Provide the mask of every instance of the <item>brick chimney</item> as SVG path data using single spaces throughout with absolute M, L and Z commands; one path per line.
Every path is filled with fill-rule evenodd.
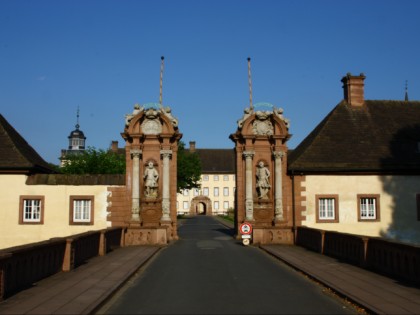
M 196 145 L 195 141 L 190 141 L 189 144 L 189 150 L 191 153 L 195 152 L 196 148 L 195 144 Z
M 348 74 L 342 78 L 341 82 L 343 82 L 344 96 L 345 101 L 351 106 L 356 106 L 356 107 L 364 105 L 364 82 L 365 76 L 362 72 L 359 76 L 354 76 L 350 73 L 346 73 Z
M 111 144 L 111 151 L 115 153 L 118 152 L 118 141 L 112 141 Z

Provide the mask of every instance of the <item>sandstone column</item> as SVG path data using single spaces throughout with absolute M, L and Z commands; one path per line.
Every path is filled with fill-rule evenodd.
M 283 220 L 283 216 L 282 191 L 282 157 L 284 156 L 284 152 L 282 151 L 276 151 L 278 152 L 273 152 L 273 154 L 275 161 L 275 220 L 278 221 Z
M 245 197 L 245 202 L 246 220 L 252 221 L 254 220 L 253 213 L 253 175 L 252 162 L 254 154 L 254 152 L 252 151 L 246 151 L 242 154 L 245 156 L 246 165 L 245 163 L 246 168 L 245 173 L 246 173 L 245 182 L 246 187 L 245 192 L 246 192 Z
M 163 177 L 162 200 L 162 216 L 161 221 L 171 221 L 170 214 L 170 165 L 169 161 L 172 155 L 172 151 L 170 150 L 161 150 L 160 153 L 162 155 L 163 163 Z
M 132 220 L 135 221 L 140 221 L 140 188 L 139 190 L 140 184 L 140 171 L 139 167 L 140 163 L 140 159 L 142 152 L 143 151 L 136 149 L 134 149 L 130 151 L 133 160 L 132 183 Z

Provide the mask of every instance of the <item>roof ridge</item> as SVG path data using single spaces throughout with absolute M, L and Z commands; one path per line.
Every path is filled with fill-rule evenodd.
M 0 126 L 4 131 L 4 136 L 0 140 L 1 152 L 0 168 L 14 169 L 21 169 L 23 168 L 29 171 L 36 169 L 37 171 L 50 173 L 55 172 L 49 165 L 37 152 L 23 137 L 5 118 L 1 113 L 0 115 Z M 20 155 L 17 158 L 16 154 Z
M 336 111 L 338 107 L 345 103 L 347 103 L 343 100 L 335 106 L 324 118 L 321 122 L 316 125 L 314 129 L 302 140 L 298 146 L 294 148 L 290 155 L 289 160 L 288 158 L 289 165 L 292 165 L 294 161 L 298 158 L 300 154 L 306 151 L 311 148 L 318 135 L 322 133 L 322 132 L 328 124 L 330 120 L 330 117 L 333 116 Z

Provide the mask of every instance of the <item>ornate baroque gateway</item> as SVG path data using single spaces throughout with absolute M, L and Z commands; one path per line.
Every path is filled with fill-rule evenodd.
M 172 116 L 170 107 L 164 107 L 160 104 L 151 103 L 143 106 L 136 104 L 132 113 L 126 115 L 125 128 L 122 135 L 126 142 L 126 187 L 125 194 L 130 203 L 131 213 L 126 213 L 126 224 L 128 228 L 125 239 L 126 243 L 130 245 L 149 244 L 165 244 L 169 241 L 177 239 L 176 206 L 176 173 L 178 141 L 182 136 L 178 131 L 178 120 Z
M 291 136 L 288 131 L 289 127 L 289 120 L 283 117 L 283 110 L 268 103 L 259 103 L 245 108 L 243 117 L 237 121 L 238 128 L 236 132 L 229 137 L 235 144 L 237 170 L 236 179 L 236 194 L 237 210 L 236 233 L 239 234 L 238 229 L 239 225 L 246 221 L 253 225 L 253 241 L 257 243 L 293 243 L 293 217 L 290 196 L 289 192 L 291 188 L 290 178 L 286 176 L 287 164 L 287 150 L 286 142 Z

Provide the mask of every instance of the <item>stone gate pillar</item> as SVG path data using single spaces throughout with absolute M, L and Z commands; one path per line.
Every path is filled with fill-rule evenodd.
M 245 187 L 246 185 L 245 192 L 246 192 L 245 197 L 245 212 L 246 220 L 250 221 L 254 221 L 253 214 L 253 178 L 252 161 L 254 154 L 254 152 L 250 151 L 246 151 L 242 154 L 245 158 Z
M 126 159 L 126 185 L 127 207 L 125 245 L 141 245 L 145 244 L 158 245 L 164 244 L 177 239 L 177 211 L 176 206 L 177 184 L 177 161 L 178 143 L 182 136 L 178 130 L 178 120 L 172 116 L 170 107 L 164 107 L 160 104 L 135 105 L 133 113 L 126 115 L 125 129 L 121 136 L 125 139 Z
M 283 188 L 282 181 L 282 159 L 284 155 L 284 151 L 279 151 L 277 152 L 273 152 L 273 156 L 275 161 L 275 220 L 277 221 L 281 221 L 284 219 L 283 215 L 282 186 Z
M 163 187 L 162 196 L 163 200 L 162 201 L 162 216 L 161 221 L 167 222 L 171 222 L 170 213 L 170 178 L 169 180 L 170 174 L 170 163 L 169 165 L 171 154 L 172 156 L 172 151 L 170 150 L 163 150 L 159 153 L 161 153 L 163 160 Z
M 286 143 L 291 137 L 288 130 L 289 126 L 289 121 L 283 117 L 283 110 L 268 103 L 259 103 L 245 109 L 242 118 L 237 121 L 237 131 L 229 137 L 235 143 L 236 159 L 236 206 L 235 227 L 237 236 L 239 239 L 239 225 L 246 221 L 253 225 L 253 242 L 266 244 L 275 243 L 293 243 L 293 224 L 291 192 L 291 182 L 286 173 L 287 169 L 287 147 Z
M 140 188 L 139 190 L 140 179 L 139 174 L 140 170 L 139 166 L 140 164 L 141 151 L 142 150 L 134 149 L 130 151 L 130 153 L 133 161 L 132 172 L 132 188 L 133 186 L 132 193 L 132 220 L 135 221 L 140 221 Z

